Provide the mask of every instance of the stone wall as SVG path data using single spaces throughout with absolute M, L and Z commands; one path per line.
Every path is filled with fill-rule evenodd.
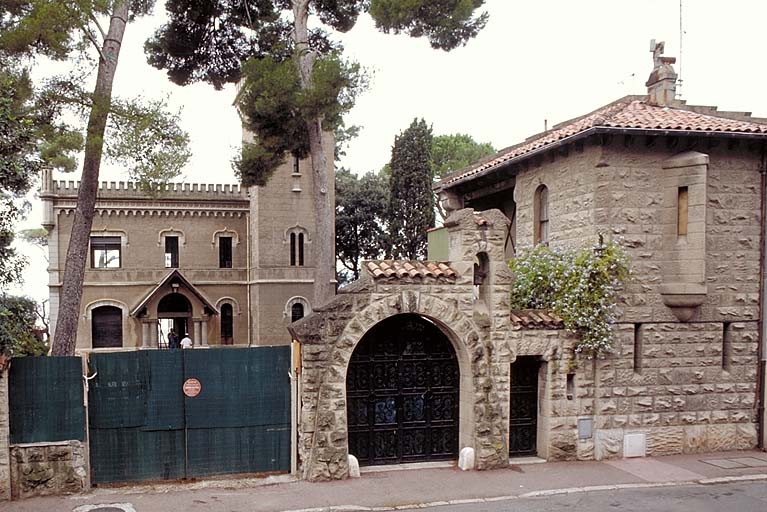
M 40 443 L 13 445 L 11 449 L 11 471 L 12 493 L 13 500 L 39 496 L 68 494 L 82 492 L 88 488 L 86 449 L 83 442 L 77 441 L 69 441 L 54 443 Z
M 11 500 L 11 481 L 10 460 L 9 441 L 10 437 L 8 381 L 9 371 L 4 366 L 7 361 L 0 355 L 0 501 Z
M 631 260 L 633 276 L 619 297 L 617 351 L 592 365 L 577 365 L 576 376 L 577 391 L 594 403 L 562 403 L 551 397 L 552 430 L 550 458 L 584 458 L 592 450 L 596 459 L 622 456 L 625 433 L 645 434 L 647 455 L 750 448 L 756 445 L 756 383 L 758 343 L 760 190 L 758 155 L 738 144 L 708 144 L 696 150 L 699 161 L 709 160 L 697 170 L 705 173 L 704 188 L 690 187 L 690 228 L 695 230 L 694 237 L 676 237 L 676 196 L 678 183 L 669 179 L 668 163 L 684 152 L 671 140 L 615 137 L 603 144 L 587 143 L 582 152 L 548 160 L 519 174 L 514 192 L 518 207 L 518 229 L 520 245 L 532 244 L 534 189 L 543 182 L 549 189 L 551 242 L 554 246 L 589 243 L 598 231 L 621 239 Z M 693 308 L 689 321 L 681 321 L 664 296 L 670 284 L 681 284 L 693 276 L 703 276 L 701 305 Z M 562 430 L 560 411 L 593 418 L 595 447 L 585 442 L 557 443 L 554 429 Z M 562 389 L 559 375 L 546 371 L 554 397 Z M 700 260 L 700 248 L 705 248 L 704 266 L 691 273 L 687 261 Z M 577 446 L 577 450 L 564 450 L 555 445 Z M 573 420 L 567 419 L 567 428 L 574 427 Z

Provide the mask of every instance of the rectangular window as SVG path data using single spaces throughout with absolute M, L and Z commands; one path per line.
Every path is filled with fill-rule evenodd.
M 92 268 L 120 268 L 121 264 L 121 241 L 120 237 L 91 237 L 90 241 L 91 249 L 91 264 Z
M 296 265 L 296 234 L 291 232 L 290 237 L 290 263 L 291 267 Z
M 223 236 L 218 238 L 219 244 L 219 268 L 232 268 L 232 237 L 225 237 Z
M 688 187 L 679 187 L 678 192 L 678 236 L 686 236 L 688 233 Z
M 165 236 L 165 268 L 179 268 L 179 241 L 177 236 Z

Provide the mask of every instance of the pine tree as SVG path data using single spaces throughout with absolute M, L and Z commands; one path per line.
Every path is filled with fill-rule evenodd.
M 474 14 L 485 0 L 290 0 L 167 0 L 166 5 L 170 19 L 145 46 L 150 63 L 159 69 L 166 69 L 171 80 L 182 85 L 203 80 L 219 88 L 225 83 L 245 79 L 238 104 L 243 114 L 244 125 L 257 135 L 253 144 L 245 145 L 236 166 L 244 185 L 262 185 L 288 154 L 310 158 L 314 186 L 313 202 L 318 240 L 335 240 L 332 197 L 328 192 L 333 185 L 328 175 L 323 139 L 338 128 L 341 116 L 353 106 L 355 93 L 364 85 L 358 67 L 346 63 L 340 58 L 342 47 L 331 40 L 329 30 L 347 32 L 353 28 L 360 14 L 367 12 L 381 31 L 427 38 L 432 47 L 448 51 L 464 44 L 477 35 L 487 22 L 487 13 Z M 335 253 L 332 242 L 316 246 L 314 305 L 324 304 L 335 294 Z M 309 28 L 309 21 L 322 23 L 321 28 Z M 253 59 L 246 67 L 241 66 L 247 57 Z
M 434 226 L 435 216 L 432 190 L 432 130 L 423 119 L 415 119 L 407 129 L 395 138 L 390 165 L 391 171 L 389 217 L 391 252 L 393 258 L 414 260 L 425 257 L 427 246 L 427 230 Z

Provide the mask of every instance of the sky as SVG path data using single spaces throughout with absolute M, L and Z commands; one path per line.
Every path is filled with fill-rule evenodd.
M 587 113 L 628 94 L 646 94 L 644 84 L 653 66 L 649 40 L 665 41 L 665 56 L 677 56 L 676 70 L 682 77 L 681 97 L 690 104 L 718 106 L 722 110 L 741 110 L 767 118 L 767 68 L 764 64 L 764 21 L 767 17 L 767 3 L 763 0 L 682 0 L 682 34 L 680 46 L 680 0 L 537 0 L 526 2 L 507 0 L 487 0 L 483 8 L 491 16 L 485 29 L 465 46 L 449 52 L 431 49 L 426 40 L 378 32 L 365 14 L 350 32 L 339 37 L 346 49 L 345 55 L 366 67 L 372 76 L 371 84 L 346 118 L 347 125 L 360 125 L 362 133 L 350 143 L 340 164 L 357 173 L 378 170 L 389 161 L 393 139 L 417 117 L 431 124 L 435 135 L 465 133 L 500 150 L 565 120 Z M 172 109 L 181 111 L 181 126 L 190 134 L 193 156 L 184 171 L 184 181 L 195 183 L 236 183 L 230 162 L 238 149 L 241 131 L 233 104 L 234 87 L 216 91 L 205 83 L 181 87 L 171 84 L 164 73 L 147 65 L 142 44 L 163 21 L 163 0 L 159 0 L 154 14 L 127 27 L 115 83 L 115 95 L 166 98 Z M 47 297 L 46 263 L 41 250 L 22 246 L 30 261 L 23 285 L 12 291 L 40 299 Z M 102 180 L 126 179 L 122 170 L 108 165 L 102 168 Z M 24 227 L 40 226 L 39 206 L 32 211 Z M 76 180 L 78 175 L 59 175 L 58 179 Z

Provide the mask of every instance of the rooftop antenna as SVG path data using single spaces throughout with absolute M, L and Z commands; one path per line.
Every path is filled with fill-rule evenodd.
M 678 77 L 677 82 L 676 95 L 677 99 L 682 99 L 682 88 L 683 84 L 682 73 L 682 58 L 683 36 L 684 32 L 683 27 L 683 0 L 680 0 L 679 5 L 679 44 L 678 67 Z

